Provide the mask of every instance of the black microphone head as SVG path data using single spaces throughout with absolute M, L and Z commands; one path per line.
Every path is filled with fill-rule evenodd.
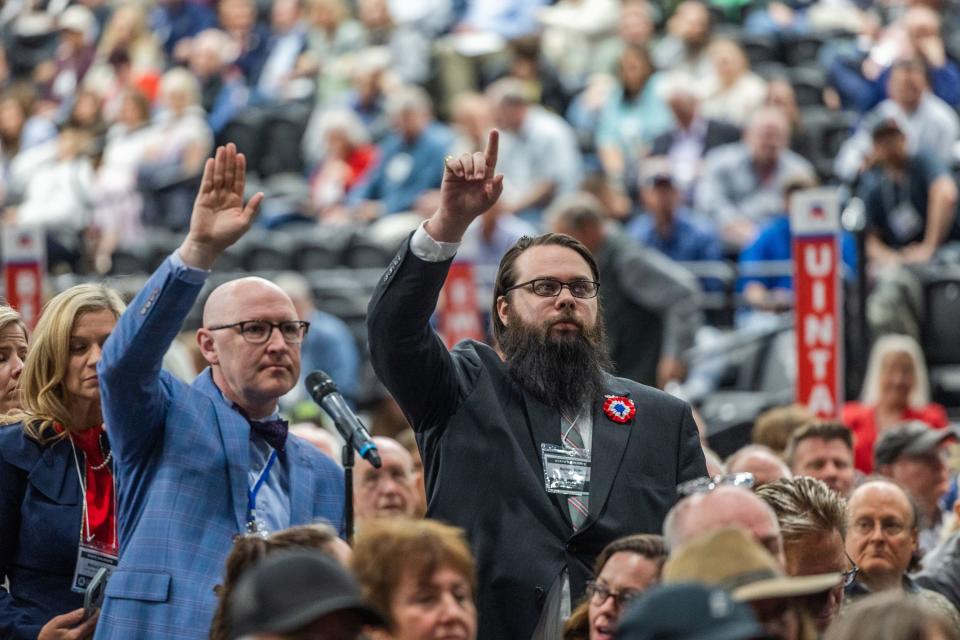
M 338 392 L 338 388 L 336 384 L 328 374 L 321 370 L 316 370 L 307 375 L 305 381 L 305 385 L 308 392 L 316 401 L 331 393 Z

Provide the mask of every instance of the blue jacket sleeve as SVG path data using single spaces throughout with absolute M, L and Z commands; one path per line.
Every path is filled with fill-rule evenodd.
M 140 463 L 150 455 L 161 438 L 169 398 L 161 382 L 161 363 L 165 353 L 181 328 L 182 323 L 200 292 L 203 283 L 191 277 L 190 269 L 168 258 L 151 277 L 123 314 L 106 343 L 98 367 L 101 386 L 101 406 L 115 455 L 121 464 Z
M 3 459 L 3 452 L 0 450 L 0 586 L 8 578 L 10 570 L 18 545 L 20 525 L 20 511 L 26 487 L 26 472 Z M 30 620 L 14 605 L 13 597 L 6 588 L 0 587 L 0 637 L 16 640 L 34 640 L 37 636 L 41 628 Z M 18 429 L 14 426 L 6 426 L 1 429 Z

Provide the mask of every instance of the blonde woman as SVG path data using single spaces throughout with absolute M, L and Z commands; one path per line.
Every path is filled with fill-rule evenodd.
M 919 420 L 935 428 L 947 427 L 948 418 L 945 408 L 939 404 L 930 402 L 926 363 L 920 346 L 913 338 L 905 335 L 886 335 L 877 340 L 870 353 L 860 401 L 847 403 L 843 408 L 842 421 L 854 433 L 854 466 L 867 475 L 873 471 L 873 450 L 876 439 L 884 430 L 910 420 Z
M 27 353 L 28 339 L 28 334 L 26 326 L 19 312 L 7 305 L 0 305 L 0 414 L 20 408 L 20 379 Z
M 21 377 L 21 408 L 4 415 L 5 426 L 0 429 L 0 583 L 6 578 L 9 586 L 0 592 L 0 638 L 86 638 L 92 636 L 97 616 L 83 621 L 82 592 L 93 566 L 77 562 L 81 549 L 117 555 L 116 496 L 109 445 L 102 425 L 97 367 L 102 346 L 125 307 L 117 292 L 101 285 L 83 283 L 58 294 L 44 307 Z

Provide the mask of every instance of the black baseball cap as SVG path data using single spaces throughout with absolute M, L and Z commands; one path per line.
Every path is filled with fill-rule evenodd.
M 337 561 L 317 551 L 298 550 L 275 553 L 269 556 L 242 575 L 230 597 L 228 605 L 228 616 L 232 638 L 265 633 L 288 633 L 304 627 L 329 614 L 349 611 L 356 612 L 365 625 L 385 626 L 384 618 L 363 599 L 358 583 Z
M 892 464 L 900 457 L 906 455 L 922 455 L 933 450 L 949 439 L 958 439 L 957 427 L 952 427 L 945 429 L 935 429 L 920 421 L 910 421 L 883 431 L 878 438 L 874 447 L 874 465 Z
M 764 629 L 757 621 L 749 605 L 734 601 L 728 593 L 722 589 L 695 583 L 676 583 L 652 588 L 634 601 L 621 620 L 617 635 L 617 640 L 745 640 L 764 636 Z

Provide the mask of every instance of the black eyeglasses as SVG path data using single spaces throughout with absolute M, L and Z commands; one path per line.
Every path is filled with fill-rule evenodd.
M 635 597 L 640 595 L 640 591 L 630 590 L 613 591 L 603 584 L 595 581 L 589 581 L 586 586 L 586 592 L 596 606 L 601 606 L 609 597 L 613 597 L 618 608 L 622 608 Z
M 598 295 L 599 283 L 594 281 L 582 279 L 565 282 L 552 278 L 539 278 L 512 286 L 505 290 L 504 294 L 515 289 L 526 287 L 530 287 L 535 295 L 543 297 L 558 297 L 565 286 L 574 297 L 584 299 L 594 298 Z
M 743 472 L 732 474 L 698 478 L 680 483 L 676 488 L 678 495 L 683 496 L 689 496 L 700 493 L 708 493 L 721 486 L 738 486 L 750 489 L 754 486 L 755 481 L 754 474 L 747 472 Z
M 846 551 L 844 551 L 846 557 L 851 567 L 852 568 L 842 572 L 842 580 L 844 588 L 849 588 L 855 581 L 860 569 Z
M 237 328 L 245 341 L 251 344 L 263 344 L 269 340 L 274 328 L 278 328 L 284 341 L 290 344 L 301 344 L 309 327 L 309 322 L 299 320 L 275 323 L 263 320 L 252 320 L 217 326 L 207 327 L 209 331 Z

